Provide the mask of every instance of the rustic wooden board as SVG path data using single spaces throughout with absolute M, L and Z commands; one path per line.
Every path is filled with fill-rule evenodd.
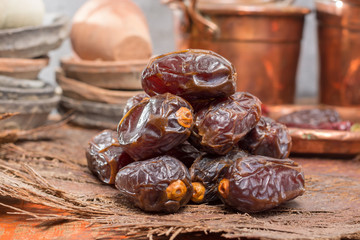
M 147 214 L 131 206 L 119 196 L 115 188 L 101 184 L 87 169 L 84 151 L 87 141 L 98 131 L 65 126 L 60 129 L 49 131 L 43 136 L 43 140 L 19 142 L 15 144 L 0 145 L 0 196 L 7 196 L 63 210 L 66 214 L 57 212 L 38 212 L 27 209 L 25 213 L 37 221 L 43 222 L 43 227 L 68 220 L 78 224 L 88 223 L 93 225 L 89 228 L 90 232 L 103 233 L 95 237 L 121 235 L 127 234 L 131 239 L 154 238 L 159 235 L 166 236 L 190 236 L 182 234 L 192 234 L 202 232 L 217 233 L 226 238 L 297 239 L 360 239 L 360 161 L 355 159 L 350 160 L 334 159 L 295 159 L 303 165 L 306 177 L 306 193 L 295 200 L 267 212 L 249 215 L 235 212 L 225 208 L 222 204 L 212 205 L 188 205 L 177 214 Z M 0 221 L 0 235 L 2 233 Z

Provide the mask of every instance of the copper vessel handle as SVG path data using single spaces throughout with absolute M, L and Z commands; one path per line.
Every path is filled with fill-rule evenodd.
M 190 0 L 190 2 L 189 2 L 185 0 L 162 0 L 162 3 L 169 5 L 170 4 L 176 4 L 179 8 L 183 10 L 185 15 L 189 20 L 189 28 L 188 28 L 190 31 L 190 24 L 193 23 L 198 30 L 200 32 L 206 36 L 207 36 L 211 38 L 217 38 L 220 34 L 220 28 L 213 22 L 205 17 L 198 11 L 196 7 L 197 5 L 197 0 Z

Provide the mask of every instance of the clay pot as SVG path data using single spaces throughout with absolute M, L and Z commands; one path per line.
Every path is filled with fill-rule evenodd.
M 59 70 L 56 73 L 56 78 L 57 82 L 62 89 L 64 96 L 74 99 L 79 100 L 83 100 L 99 102 L 114 104 L 126 104 L 127 100 L 131 97 L 135 95 L 144 92 L 142 91 L 129 91 L 109 90 L 97 87 L 69 78 L 65 77 L 63 71 Z
M 109 61 L 119 61 L 139 59 L 148 59 L 151 55 L 152 51 L 151 40 L 146 20 L 141 10 L 130 0 L 123 0 L 119 1 L 109 0 L 89 0 L 78 10 L 73 19 L 73 23 L 70 37 L 74 52 L 82 59 L 89 60 L 94 60 L 99 59 Z
M 68 36 L 69 30 L 69 19 L 62 15 L 50 15 L 45 19 L 47 20 L 43 25 L 34 27 L 26 27 L 11 29 L 0 30 L 0 58 L 34 58 L 46 55 L 50 51 L 59 47 L 63 41 Z
M 90 61 L 82 60 L 74 58 L 65 58 L 61 60 L 61 66 L 65 73 L 65 76 L 74 79 L 84 82 L 97 87 L 112 89 L 116 89 L 137 90 L 142 89 L 141 84 L 140 76 L 144 68 L 146 67 L 148 60 L 119 61 Z
M 0 75 L 11 76 L 9 77 L 24 79 L 37 79 L 39 73 L 42 69 L 48 65 L 49 59 L 47 58 L 28 59 L 12 58 L 0 58 Z
M 47 120 L 49 114 L 57 105 L 60 99 L 59 95 L 54 95 L 53 97 L 44 99 L 30 100 L 29 99 L 23 100 L 14 100 L 12 99 L 8 100 L 0 99 L 0 113 L 16 112 L 20 113 L 10 118 L 0 121 L 0 130 L 20 129 L 25 130 L 34 128 L 43 125 Z
M 120 104 L 110 104 L 94 102 L 86 101 L 80 101 L 70 98 L 62 96 L 60 104 L 58 109 L 60 113 L 64 114 L 69 112 L 73 112 L 73 118 L 71 119 L 71 123 L 84 127 L 96 128 L 107 129 L 116 129 L 118 123 L 121 119 L 123 114 L 124 105 Z
M 9 77 L 4 76 L 0 76 L 0 99 L 17 100 L 30 100 L 47 99 L 53 97 L 55 94 L 55 88 L 48 84 L 37 80 L 32 80 L 16 79 Z

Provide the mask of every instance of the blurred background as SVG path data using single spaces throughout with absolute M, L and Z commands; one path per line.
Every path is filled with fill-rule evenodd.
M 318 58 L 317 41 L 316 18 L 314 11 L 306 16 L 304 32 L 297 74 L 296 85 L 296 94 L 297 98 L 313 98 L 317 96 L 318 90 Z M 175 50 L 175 46 L 173 20 L 172 11 L 165 5 L 161 4 L 161 0 L 133 0 L 143 11 L 148 21 L 153 47 L 153 53 L 156 55 Z M 70 41 L 66 40 L 59 49 L 55 50 L 50 53 L 50 65 L 40 73 L 40 78 L 51 83 L 55 83 L 55 77 L 54 70 L 59 66 L 60 58 L 71 55 L 71 48 Z M 47 13 L 63 13 L 72 18 L 75 13 L 87 0 L 44 0 Z M 313 0 L 297 0 L 294 5 L 306 7 L 314 10 L 315 5 Z

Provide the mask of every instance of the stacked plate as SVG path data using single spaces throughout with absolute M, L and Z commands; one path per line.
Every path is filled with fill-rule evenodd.
M 47 56 L 48 52 L 59 47 L 68 34 L 69 26 L 69 21 L 65 16 L 53 15 L 48 15 L 45 19 L 44 24 L 39 26 L 30 26 L 6 29 L 0 29 L 0 114 L 14 112 L 19 113 L 13 117 L 0 122 L 0 130 L 9 129 L 30 129 L 42 125 L 47 119 L 48 115 L 57 105 L 61 97 L 54 93 L 56 88 L 38 80 L 38 75 L 40 71 L 48 65 L 49 59 Z
M 86 127 L 109 128 L 114 129 L 122 116 L 123 109 L 128 99 L 133 96 L 142 92 L 140 77 L 142 71 L 147 64 L 147 60 L 142 61 L 93 61 L 70 58 L 66 58 L 61 60 L 61 69 L 57 71 L 56 76 L 57 81 L 63 92 L 63 96 L 60 104 L 59 111 L 63 113 L 73 110 L 75 115 L 73 123 Z

